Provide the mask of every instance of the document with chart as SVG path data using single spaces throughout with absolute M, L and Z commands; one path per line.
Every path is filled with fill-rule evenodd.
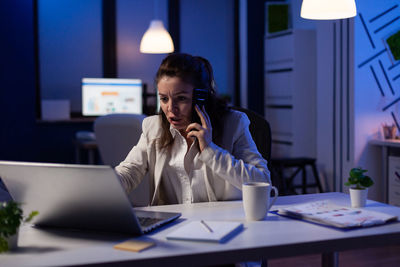
M 278 210 L 277 214 L 325 225 L 341 228 L 345 228 L 364 227 L 383 224 L 392 221 L 396 221 L 398 217 L 388 214 L 369 210 L 362 208 L 352 208 L 350 207 L 337 205 L 328 201 L 316 201 L 302 204 L 289 206 Z

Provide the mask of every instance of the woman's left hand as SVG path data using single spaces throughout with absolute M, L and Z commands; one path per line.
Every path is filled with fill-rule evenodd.
M 195 109 L 201 121 L 201 125 L 198 123 L 190 123 L 186 129 L 187 135 L 188 138 L 195 137 L 198 139 L 200 152 L 202 152 L 209 144 L 212 140 L 212 127 L 210 119 L 206 111 L 204 106 L 203 105 L 201 110 L 198 106 L 199 105 L 195 105 Z

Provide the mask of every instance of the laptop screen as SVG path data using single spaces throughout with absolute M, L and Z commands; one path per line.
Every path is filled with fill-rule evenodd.
M 126 113 L 143 114 L 142 83 L 141 79 L 100 78 L 82 78 L 82 114 L 85 116 L 99 116 L 114 113 Z

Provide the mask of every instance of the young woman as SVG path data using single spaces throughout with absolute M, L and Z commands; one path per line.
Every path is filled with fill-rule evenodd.
M 132 148 L 125 160 L 115 168 L 126 191 L 130 193 L 140 182 L 147 173 L 150 179 L 151 205 L 173 204 L 225 200 L 241 199 L 241 187 L 244 182 L 253 181 L 259 181 L 270 182 L 270 173 L 267 167 L 267 163 L 259 153 L 249 131 L 249 120 L 244 113 L 228 109 L 216 96 L 212 67 L 206 59 L 185 54 L 171 54 L 164 59 L 156 75 L 155 81 L 159 94 L 161 110 L 159 115 L 151 116 L 144 119 L 142 129 L 142 134 L 137 145 Z M 198 96 L 195 89 L 201 89 L 202 96 Z M 204 105 L 195 104 L 204 99 Z

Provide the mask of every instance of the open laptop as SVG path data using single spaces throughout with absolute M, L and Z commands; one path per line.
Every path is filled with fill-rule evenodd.
M 134 210 L 114 170 L 108 166 L 61 164 L 0 161 L 0 176 L 14 200 L 21 203 L 25 215 L 36 209 L 40 214 L 34 218 L 33 223 L 38 226 L 56 227 L 125 233 L 137 235 L 143 234 L 180 217 L 180 213 L 155 212 Z

